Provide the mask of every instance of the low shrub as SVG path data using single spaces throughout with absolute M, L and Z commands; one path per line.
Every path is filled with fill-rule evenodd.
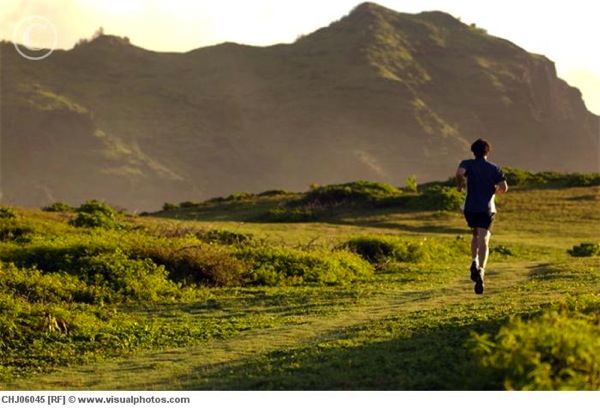
M 514 251 L 510 248 L 504 245 L 498 245 L 489 249 L 489 253 L 492 254 L 498 254 L 506 256 L 513 256 L 515 255 Z
M 22 223 L 13 218 L 8 219 L 0 218 L 0 241 L 4 242 L 11 241 L 16 242 L 21 244 L 25 243 L 30 242 L 34 233 L 34 229 L 30 226 Z
M 413 242 L 399 239 L 392 237 L 362 236 L 349 239 L 344 245 L 347 249 L 359 255 L 370 263 L 382 263 L 387 261 L 408 262 L 418 262 L 424 258 L 424 253 L 420 244 Z
M 10 293 L 30 303 L 61 303 L 59 302 L 98 304 L 103 303 L 111 297 L 108 289 L 89 285 L 76 277 L 63 272 L 46 273 L 32 268 L 18 268 L 13 264 L 0 264 L 0 292 Z
M 190 208 L 194 208 L 199 206 L 199 204 L 191 201 L 186 201 L 179 203 L 178 208 L 183 208 L 181 209 Z M 164 210 L 164 207 L 163 208 Z
M 239 233 L 226 230 L 218 229 L 213 229 L 206 232 L 197 235 L 198 238 L 209 243 L 224 244 L 224 245 L 243 244 L 247 244 L 253 240 L 252 234 L 246 233 Z
M 424 191 L 419 195 L 414 197 L 411 201 L 408 202 L 408 207 L 414 210 L 429 211 L 455 211 L 460 209 L 464 201 L 464 193 L 458 192 L 456 188 L 436 185 Z
M 171 298 L 177 287 L 170 281 L 165 270 L 148 259 L 142 259 L 130 257 L 115 243 L 100 239 L 85 242 L 74 239 L 57 240 L 22 246 L 16 246 L 6 250 L 0 255 L 3 261 L 12 263 L 21 268 L 29 270 L 37 270 L 50 276 L 69 275 L 90 286 L 92 292 L 97 294 L 101 292 L 104 301 L 130 300 L 151 301 L 156 301 L 166 297 Z M 89 298 L 89 293 L 78 300 L 86 303 Z M 91 300 L 98 300 L 95 296 Z
M 567 185 L 571 187 L 579 187 L 596 186 L 600 185 L 600 173 L 586 174 L 574 173 L 567 176 Z
M 14 210 L 11 208 L 3 206 L 0 206 L 0 219 L 14 219 L 16 218 L 16 214 Z
M 119 298 L 123 301 L 135 300 L 142 301 L 157 301 L 172 298 L 177 289 L 176 285 L 168 279 L 168 274 L 164 267 L 156 264 L 151 259 L 131 259 L 119 249 L 111 252 L 105 252 L 89 256 L 84 256 L 77 260 L 73 273 L 89 285 L 100 287 L 107 287 Z
M 507 167 L 503 169 L 507 180 L 508 184 L 512 186 L 536 186 L 549 185 L 573 187 L 580 187 L 600 185 L 600 173 L 580 174 L 582 173 L 561 173 L 548 171 L 535 173 L 524 170 Z
M 91 256 L 116 249 L 116 244 L 104 242 L 91 242 L 79 241 L 75 239 L 70 240 L 65 238 L 64 240 L 55 240 L 37 243 L 24 246 L 7 247 L 0 255 L 2 261 L 15 263 L 18 267 L 38 269 L 45 272 L 71 272 L 76 273 L 77 263 L 79 259 L 85 256 Z
M 493 337 L 488 334 L 478 335 L 474 333 L 469 345 L 474 351 L 482 368 L 481 378 L 487 378 L 490 382 L 488 386 L 504 388 L 508 390 L 600 390 L 600 328 L 598 316 L 590 316 L 579 313 L 552 311 L 531 319 L 514 318 Z
M 600 244 L 588 242 L 584 242 L 574 246 L 571 249 L 567 250 L 568 254 L 574 257 L 588 257 L 600 255 Z
M 162 211 L 170 211 L 179 209 L 179 205 L 172 203 L 167 203 L 169 202 L 165 203 L 164 203 L 162 207 Z
M 46 372 L 55 368 L 95 361 L 99 359 L 122 354 L 137 348 L 148 347 L 159 336 L 149 336 L 148 332 L 151 326 L 139 323 L 136 319 L 124 315 L 111 308 L 89 304 L 57 302 L 53 303 L 38 302 L 30 303 L 27 298 L 0 291 L 0 331 L 2 335 L 0 342 L 0 382 L 36 372 Z
M 56 202 L 52 204 L 41 209 L 44 211 L 49 212 L 69 212 L 74 211 L 75 208 L 65 203 L 60 202 Z
M 247 261 L 249 266 L 249 273 L 246 279 L 246 283 L 252 285 L 265 285 L 270 286 L 312 284 L 345 284 L 371 276 L 373 272 L 373 267 L 356 255 L 345 250 L 327 251 L 304 251 L 280 247 L 248 247 L 237 251 L 236 256 Z
M 259 197 L 273 197 L 290 195 L 295 194 L 287 190 L 279 189 L 275 189 L 273 190 L 269 190 L 262 192 L 257 195 Z
M 457 240 L 445 242 L 432 239 L 424 239 L 420 240 L 386 236 L 358 236 L 350 239 L 341 246 L 359 255 L 370 263 L 378 264 L 390 262 L 403 262 L 416 263 L 421 262 L 450 260 L 469 255 L 467 246 L 464 242 Z
M 117 211 L 105 203 L 95 200 L 90 200 L 85 203 L 76 209 L 77 217 L 69 222 L 75 227 L 94 228 L 113 229 L 121 227 L 121 224 L 116 221 Z
M 240 192 L 232 194 L 225 198 L 226 201 L 241 201 L 248 200 L 254 198 L 254 194 L 246 192 Z
M 87 228 L 98 228 L 111 229 L 116 228 L 118 224 L 112 219 L 103 214 L 99 213 L 95 213 L 91 214 L 90 213 L 80 212 L 75 219 L 71 220 L 70 224 L 76 227 Z
M 266 221 L 275 222 L 286 222 L 291 223 L 316 221 L 321 216 L 326 213 L 323 207 L 311 205 L 302 207 L 279 206 L 271 209 L 266 213 L 265 219 Z
M 351 201 L 356 202 L 373 202 L 379 200 L 400 196 L 402 194 L 400 190 L 388 184 L 365 181 L 356 181 L 358 182 L 315 187 L 301 200 L 306 203 L 319 203 L 322 205 L 337 205 Z
M 301 198 L 289 201 L 269 210 L 265 217 L 265 221 L 278 222 L 311 222 L 332 214 L 335 209 L 344 206 L 389 206 L 391 201 L 402 197 L 402 192 L 393 186 L 383 183 L 364 181 L 359 181 L 343 184 L 311 187 L 310 191 Z
M 229 248 L 225 246 L 202 243 L 180 247 L 166 245 L 156 242 L 134 250 L 138 257 L 151 259 L 155 263 L 164 267 L 168 273 L 169 279 L 183 286 L 203 285 L 208 286 L 236 286 L 243 284 L 243 277 L 247 269 L 246 264 L 232 254 Z

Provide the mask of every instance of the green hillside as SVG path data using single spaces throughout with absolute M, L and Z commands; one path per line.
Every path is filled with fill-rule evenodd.
M 74 205 L 92 197 L 132 210 L 152 211 L 165 202 L 200 201 L 241 191 L 256 193 L 272 188 L 301 191 L 312 183 L 327 185 L 363 180 L 399 185 L 411 174 L 421 181 L 444 180 L 460 160 L 471 155 L 467 148 L 474 139 L 485 136 L 492 142 L 494 160 L 503 165 L 535 171 L 598 172 L 598 117 L 586 110 L 579 92 L 557 77 L 553 63 L 442 12 L 406 14 L 366 2 L 327 26 L 288 44 L 258 47 L 227 43 L 180 53 L 153 52 L 137 47 L 126 38 L 102 35 L 82 41 L 71 50 L 56 50 L 50 57 L 34 63 L 19 56 L 11 43 L 1 43 L 2 155 L 2 193 L 4 202 L 37 208 L 60 200 Z
M 93 200 L 72 207 L 58 202 L 41 210 L 0 207 L 0 390 L 403 390 L 599 390 L 600 250 L 599 174 L 533 173 L 507 168 L 511 190 L 499 200 L 484 295 L 475 295 L 469 276 L 469 232 L 455 204 L 459 199 L 444 182 L 402 187 L 364 181 L 316 186 L 301 194 L 272 189 L 259 194 L 240 193 L 196 203 L 165 204 L 162 212 L 134 216 Z

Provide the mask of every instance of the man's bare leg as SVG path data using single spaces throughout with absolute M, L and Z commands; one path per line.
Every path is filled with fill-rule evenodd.
M 478 253 L 479 247 L 478 228 L 472 228 L 471 250 L 472 260 L 470 268 L 471 278 L 472 281 L 476 282 L 477 280 L 479 266 Z
M 474 272 L 472 267 L 471 270 L 471 278 L 475 283 L 474 289 L 476 294 L 482 294 L 484 290 L 484 279 L 485 269 L 489 254 L 489 242 L 491 235 L 489 230 L 482 228 L 476 228 L 473 234 L 476 241 L 476 251 L 478 263 L 478 268 Z
M 473 227 L 472 232 L 471 249 L 472 259 L 474 260 L 478 260 L 478 248 L 479 244 L 478 237 L 478 229 Z
M 479 267 L 484 270 L 485 270 L 489 255 L 489 243 L 491 236 L 491 234 L 489 230 L 482 228 L 476 228 L 477 242 L 477 254 Z

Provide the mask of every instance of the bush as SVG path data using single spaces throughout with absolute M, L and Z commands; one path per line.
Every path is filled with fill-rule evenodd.
M 416 262 L 424 258 L 424 254 L 419 244 L 391 237 L 372 237 L 364 236 L 350 239 L 344 245 L 347 249 L 359 255 L 370 263 L 382 263 L 387 261 L 408 262 Z
M 372 275 L 373 267 L 356 255 L 347 251 L 339 250 L 331 252 L 327 251 L 303 251 L 279 247 L 258 247 L 256 248 L 245 248 L 238 251 L 237 256 L 241 259 L 248 260 L 250 271 L 246 281 L 250 285 L 266 285 L 270 286 L 285 285 L 316 284 L 346 284 Z
M 224 230 L 214 229 L 208 231 L 204 233 L 198 234 L 197 237 L 202 240 L 210 243 L 214 243 L 227 245 L 240 244 L 247 244 L 253 240 L 252 234 L 248 234 L 238 233 L 230 231 Z
M 199 204 L 191 201 L 183 201 L 185 202 L 181 202 L 178 207 L 183 209 L 188 208 L 193 208 L 198 207 Z M 175 208 L 170 208 L 173 209 Z M 164 207 L 163 208 L 164 210 Z
M 260 197 L 273 197 L 290 195 L 295 194 L 289 191 L 280 189 L 275 189 L 273 190 L 269 190 L 262 192 L 257 195 Z
M 167 279 L 167 273 L 163 266 L 158 266 L 149 259 L 131 259 L 119 249 L 111 252 L 105 252 L 94 255 L 81 257 L 76 263 L 76 271 L 70 271 L 90 285 L 101 287 L 107 287 L 125 300 L 157 301 L 173 295 L 177 288 L 172 282 Z
M 431 239 L 415 240 L 411 240 L 394 237 L 376 236 L 358 236 L 347 241 L 341 246 L 359 255 L 364 259 L 371 263 L 378 264 L 390 262 L 408 262 L 413 263 L 433 261 L 441 261 L 452 260 L 469 254 L 468 248 L 463 242 L 456 240 L 449 242 L 443 242 Z
M 309 205 L 311 206 L 297 207 L 280 206 L 269 210 L 266 215 L 265 220 L 272 222 L 287 222 L 291 223 L 300 222 L 308 222 L 315 221 L 326 212 L 324 208 L 319 206 Z
M 548 171 L 535 173 L 519 169 L 511 168 L 503 168 L 508 184 L 514 186 L 535 186 L 551 184 L 572 187 L 580 187 L 600 185 L 600 173 L 595 173 L 588 174 L 574 173 L 569 174 L 567 173 L 550 172 Z
M 115 244 L 108 244 L 104 245 L 66 240 L 67 241 L 50 241 L 38 243 L 34 245 L 20 246 L 4 250 L 0 255 L 3 261 L 15 263 L 18 267 L 39 269 L 45 272 L 58 272 L 77 273 L 77 263 L 79 259 L 85 256 L 92 256 L 116 248 Z
M 418 186 L 417 179 L 415 175 L 412 175 L 407 178 L 405 183 L 406 185 L 406 191 L 414 193 L 418 193 Z
M 567 185 L 571 187 L 580 187 L 595 186 L 600 185 L 600 173 L 588 174 L 572 173 L 567 179 Z
M 101 213 L 110 218 L 114 218 L 117 213 L 117 211 L 107 204 L 103 202 L 96 200 L 89 200 L 76 209 L 77 212 L 93 214 L 97 213 Z
M 567 250 L 568 254 L 574 257 L 588 257 L 600 255 L 600 244 L 594 243 L 586 242 L 572 247 L 572 249 Z
M 12 219 L 16 218 L 16 214 L 13 209 L 8 207 L 0 206 L 0 219 Z
M 73 276 L 82 282 L 90 286 L 91 293 L 102 294 L 102 301 L 130 300 L 156 301 L 165 296 L 171 297 L 177 286 L 167 280 L 168 276 L 163 267 L 158 266 L 148 259 L 131 258 L 114 244 L 105 243 L 46 242 L 41 244 L 15 248 L 2 254 L 4 261 L 12 262 L 19 267 L 30 270 L 38 270 L 51 276 L 68 275 Z M 99 300 L 88 293 L 77 299 L 87 303 L 89 299 Z M 69 282 L 69 278 L 65 278 L 65 282 Z
M 7 241 L 11 241 L 23 244 L 31 241 L 31 237 L 33 236 L 34 232 L 33 228 L 27 225 L 24 225 L 16 220 L 12 218 L 10 219 L 0 218 L 0 241 L 6 242 Z
M 383 199 L 396 197 L 402 194 L 400 190 L 388 184 L 365 181 L 358 181 L 349 183 L 316 187 L 309 192 L 303 200 L 304 202 L 317 203 L 330 206 L 350 202 L 348 201 L 359 202 L 371 202 Z
M 90 200 L 75 210 L 78 214 L 76 218 L 70 221 L 70 224 L 76 227 L 93 228 L 100 228 L 109 229 L 120 228 L 121 226 L 116 220 L 117 211 L 108 205 L 96 200 Z
M 225 200 L 228 201 L 243 201 L 248 200 L 254 198 L 254 194 L 246 192 L 240 192 L 229 195 Z
M 464 194 L 460 192 L 455 188 L 443 186 L 434 186 L 429 188 L 409 202 L 409 207 L 413 209 L 425 211 L 454 211 L 459 210 L 464 201 Z
M 162 207 L 162 211 L 170 211 L 179 209 L 179 205 L 171 203 L 164 203 Z
M 169 279 L 186 286 L 196 285 L 217 286 L 234 286 L 241 285 L 247 268 L 245 262 L 232 255 L 228 248 L 218 245 L 206 244 L 192 245 L 179 248 L 169 247 L 158 242 L 134 250 L 140 257 L 152 259 L 156 264 L 161 265 L 168 271 Z
M 539 174 L 537 175 L 528 171 L 508 167 L 502 168 L 509 186 L 516 186 L 540 185 L 546 183 L 548 177 L 543 177 Z
M 12 264 L 7 265 L 0 265 L 0 292 L 10 293 L 17 297 L 21 297 L 30 303 L 55 303 L 66 302 L 70 303 L 74 302 L 79 303 L 98 304 L 103 302 L 111 297 L 107 289 L 90 286 L 76 277 L 63 273 L 45 273 L 36 269 L 31 268 L 21 269 Z
M 90 213 L 80 212 L 76 218 L 70 221 L 70 224 L 76 227 L 87 228 L 97 228 L 112 229 L 117 228 L 118 224 L 112 219 L 100 213 L 88 214 Z
M 67 204 L 60 202 L 56 202 L 52 204 L 43 208 L 42 210 L 48 212 L 70 212 L 74 210 L 74 207 L 71 206 Z
M 487 384 L 496 387 L 502 386 L 509 390 L 600 390 L 600 328 L 598 320 L 587 315 L 553 311 L 528 321 L 518 318 L 513 319 L 493 338 L 486 334 L 482 335 L 474 334 L 471 341 L 472 347 L 485 373 L 481 378 L 487 377 L 500 384 Z
M 492 254 L 498 254 L 508 256 L 514 256 L 515 254 L 513 250 L 503 245 L 497 245 L 497 246 L 490 248 L 489 253 Z
M 315 221 L 322 217 L 332 213 L 334 209 L 343 205 L 375 206 L 382 205 L 389 205 L 390 200 L 399 198 L 402 194 L 400 190 L 388 184 L 364 181 L 360 181 L 343 184 L 324 186 L 313 186 L 309 192 L 299 199 L 289 201 L 275 208 L 269 210 L 265 217 L 267 221 L 278 222 L 306 222 Z

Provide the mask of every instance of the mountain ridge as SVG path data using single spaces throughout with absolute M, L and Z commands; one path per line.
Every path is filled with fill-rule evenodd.
M 240 191 L 259 192 L 274 188 L 301 190 L 310 183 L 329 184 L 365 179 L 399 185 L 412 174 L 422 181 L 440 180 L 451 174 L 460 159 L 470 156 L 469 145 L 476 137 L 487 137 L 493 145 L 492 159 L 503 165 L 531 170 L 598 172 L 598 117 L 587 111 L 578 90 L 556 76 L 554 64 L 544 56 L 531 54 L 507 40 L 494 37 L 443 12 L 400 13 L 372 3 L 363 3 L 340 19 L 291 43 L 259 47 L 228 42 L 181 53 L 154 52 L 132 45 L 126 37 L 101 36 L 32 64 L 2 45 L 3 152 L 3 195 L 16 203 L 38 207 L 57 200 L 76 204 L 95 197 L 132 209 L 156 209 L 161 203 L 204 199 Z M 44 151 L 28 161 L 36 142 Z

